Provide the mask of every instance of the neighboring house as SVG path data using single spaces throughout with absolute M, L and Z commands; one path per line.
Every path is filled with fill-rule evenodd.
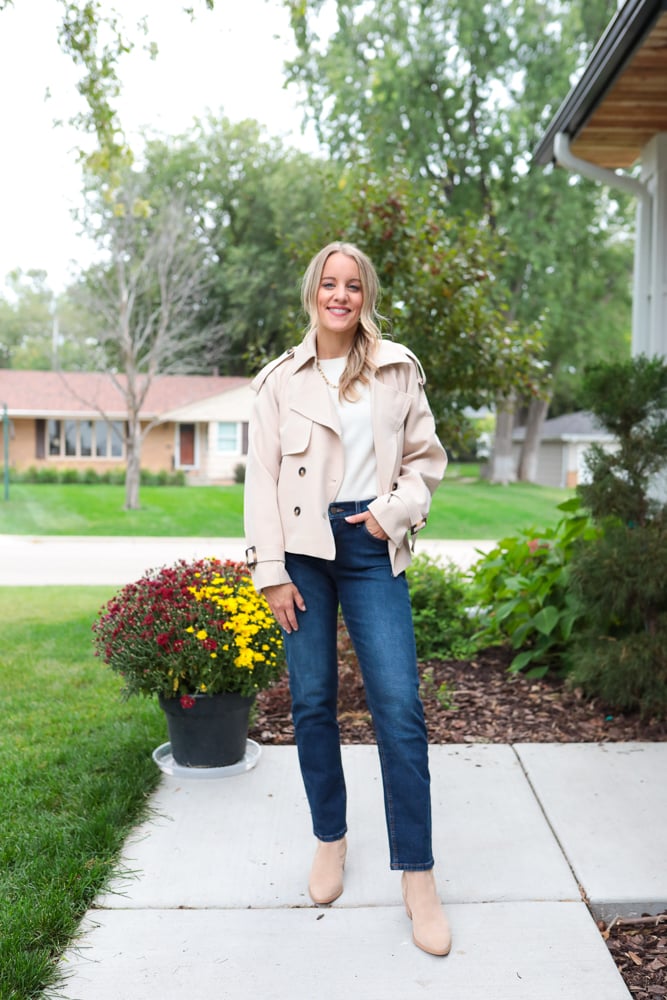
M 596 443 L 605 448 L 613 448 L 616 439 L 597 424 L 593 415 L 586 411 L 579 411 L 545 421 L 539 448 L 535 482 L 540 485 L 565 488 L 573 488 L 587 479 L 587 470 L 584 460 L 584 455 L 591 444 Z M 515 428 L 512 436 L 514 458 L 518 461 L 525 434 L 525 427 Z
M 10 423 L 9 467 L 18 470 L 47 466 L 102 471 L 125 466 L 124 426 L 127 415 L 124 399 L 109 375 L 99 373 L 2 370 L 0 374 L 0 407 L 6 404 Z M 141 425 L 155 424 L 144 439 L 141 467 L 152 472 L 183 470 L 190 484 L 209 484 L 234 481 L 236 466 L 245 463 L 247 451 L 247 428 L 254 394 L 250 388 L 250 379 L 233 376 L 155 376 L 141 411 Z

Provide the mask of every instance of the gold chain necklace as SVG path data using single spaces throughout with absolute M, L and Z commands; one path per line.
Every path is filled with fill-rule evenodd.
M 335 390 L 339 390 L 339 385 L 331 382 L 327 377 L 321 366 L 318 357 L 315 360 L 316 367 L 319 373 L 326 384 L 331 388 Z

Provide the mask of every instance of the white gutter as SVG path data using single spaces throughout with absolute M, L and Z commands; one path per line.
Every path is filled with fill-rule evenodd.
M 652 203 L 651 193 L 646 185 L 640 180 L 607 168 L 600 167 L 590 162 L 577 157 L 571 152 L 569 138 L 566 133 L 558 132 L 554 138 L 554 155 L 557 162 L 568 169 L 603 184 L 621 189 L 641 200 L 649 210 Z
M 566 168 L 592 180 L 624 191 L 638 200 L 636 229 L 632 328 L 633 332 L 633 344 L 642 342 L 641 332 L 650 329 L 651 305 L 651 257 L 653 218 L 653 197 L 647 184 L 638 179 L 610 169 L 604 168 L 575 156 L 571 151 L 569 137 L 563 131 L 555 134 L 553 148 L 556 162 Z

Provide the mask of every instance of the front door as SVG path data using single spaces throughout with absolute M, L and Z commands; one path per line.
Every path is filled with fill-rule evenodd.
M 178 467 L 183 468 L 193 468 L 195 465 L 195 424 L 179 424 L 179 432 L 178 439 L 179 443 L 178 454 Z

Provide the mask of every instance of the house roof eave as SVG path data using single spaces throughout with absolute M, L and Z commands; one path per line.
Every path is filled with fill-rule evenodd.
M 557 133 L 565 133 L 572 139 L 578 134 L 605 96 L 625 66 L 659 18 L 667 9 L 667 0 L 627 0 L 610 23 L 591 55 L 578 82 L 572 89 L 549 124 L 543 137 L 533 153 L 533 159 L 537 164 L 546 165 L 554 161 L 554 141 Z

